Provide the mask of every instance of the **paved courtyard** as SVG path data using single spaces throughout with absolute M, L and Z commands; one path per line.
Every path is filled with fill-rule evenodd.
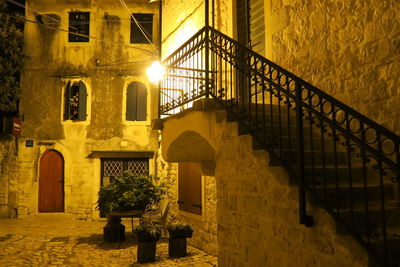
M 130 220 L 124 221 L 126 228 L 126 241 L 119 243 L 107 243 L 103 242 L 102 230 L 106 221 L 85 221 L 79 220 L 68 214 L 37 214 L 25 218 L 11 219 L 0 218 L 0 266 L 200 266 L 217 266 L 217 258 L 193 247 L 188 246 L 188 256 L 177 259 L 168 259 L 168 245 L 165 239 L 157 243 L 156 262 L 151 264 L 140 264 L 136 263 L 137 242 L 132 238 Z

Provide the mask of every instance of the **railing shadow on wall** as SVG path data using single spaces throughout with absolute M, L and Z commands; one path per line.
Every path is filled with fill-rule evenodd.
M 399 263 L 399 256 L 396 252 L 400 247 L 400 146 L 400 137 L 327 94 L 216 30 L 206 26 L 199 31 L 163 62 L 168 72 L 161 83 L 160 94 L 159 115 L 163 117 L 178 113 L 190 107 L 194 100 L 207 97 L 216 99 L 228 112 L 229 116 L 240 123 L 241 131 L 251 134 L 256 146 L 268 150 L 273 157 L 271 163 L 282 165 L 297 182 L 299 189 L 299 207 L 300 223 L 312 226 L 312 217 L 306 214 L 306 191 L 311 197 L 311 202 L 322 206 L 336 219 L 337 223 L 349 233 L 368 251 L 371 256 L 389 267 Z

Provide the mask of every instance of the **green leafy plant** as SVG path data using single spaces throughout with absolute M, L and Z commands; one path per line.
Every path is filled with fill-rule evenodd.
M 134 231 L 138 237 L 138 241 L 144 241 L 142 242 L 151 241 L 156 241 L 160 238 L 161 234 L 161 229 L 160 227 L 155 225 L 150 222 L 144 221 L 142 221 L 140 225 L 135 228 Z
M 22 28 L 18 26 L 23 24 L 23 17 L 8 10 L 5 2 L 0 0 L 0 49 L 1 53 L 0 58 L 0 112 L 14 112 L 17 108 L 17 103 L 21 94 L 21 90 L 19 82 L 19 74 L 23 67 L 26 58 L 23 52 L 23 42 L 24 38 Z
M 123 211 L 137 209 L 144 210 L 147 205 L 153 202 L 159 201 L 164 193 L 162 184 L 160 185 L 155 184 L 153 180 L 150 176 L 141 176 L 133 174 L 126 170 L 122 176 L 113 178 L 109 184 L 101 187 L 98 194 L 97 209 L 99 209 L 102 215 L 106 215 L 112 211 Z

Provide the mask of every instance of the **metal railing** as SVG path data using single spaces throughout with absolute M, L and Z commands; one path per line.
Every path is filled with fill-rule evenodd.
M 280 164 L 295 178 L 299 187 L 299 204 L 300 222 L 308 226 L 312 226 L 312 218 L 306 214 L 306 193 L 311 196 L 310 201 L 323 207 L 336 219 L 339 233 L 342 229 L 347 230 L 370 254 L 376 260 L 387 266 L 399 265 L 400 229 L 400 137 L 369 119 L 336 99 L 214 29 L 208 27 L 204 27 L 164 61 L 167 71 L 167 75 L 161 84 L 160 102 L 159 111 L 161 116 L 173 114 L 190 107 L 193 100 L 210 96 L 218 101 L 224 106 L 231 118 L 239 122 L 242 130 L 252 135 L 255 145 L 269 151 L 272 157 L 271 164 Z

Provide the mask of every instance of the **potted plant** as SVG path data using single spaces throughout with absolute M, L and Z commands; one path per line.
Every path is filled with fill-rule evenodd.
M 160 200 L 163 194 L 162 185 L 155 184 L 153 179 L 149 176 L 144 176 L 136 175 L 126 171 L 122 176 L 113 178 L 109 184 L 101 187 L 98 194 L 99 196 L 96 207 L 100 212 L 101 216 L 107 215 L 107 224 L 103 229 L 104 237 L 105 241 L 121 241 L 125 239 L 125 227 L 121 223 L 121 216 L 110 216 L 111 212 L 123 212 L 135 210 L 144 211 L 145 207 L 150 203 L 155 202 Z
M 134 231 L 136 234 L 138 243 L 137 250 L 137 262 L 139 263 L 154 262 L 156 253 L 156 242 L 160 239 L 161 233 L 161 229 L 157 226 L 146 220 L 142 220 L 140 225 L 136 227 Z
M 188 238 L 192 237 L 193 231 L 190 225 L 186 224 L 175 224 L 167 226 L 167 228 L 169 235 L 169 257 L 182 257 L 187 255 L 187 249 L 186 238 Z

